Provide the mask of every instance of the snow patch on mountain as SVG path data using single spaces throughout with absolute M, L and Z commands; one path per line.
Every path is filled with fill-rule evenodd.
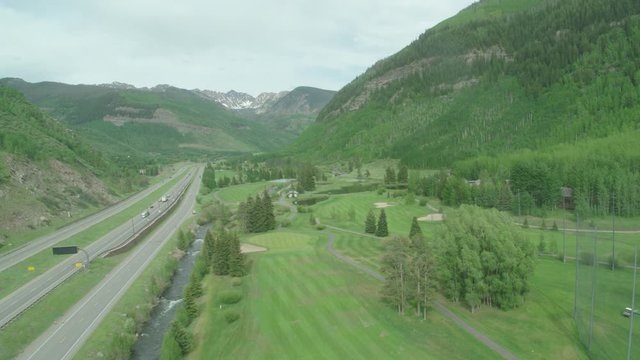
M 281 98 L 285 96 L 289 92 L 285 91 L 274 93 L 262 93 L 256 97 L 249 94 L 232 90 L 226 93 L 208 90 L 202 90 L 196 89 L 192 91 L 206 99 L 214 101 L 229 109 L 236 110 L 244 110 L 246 109 L 253 110 L 257 113 L 263 112 Z

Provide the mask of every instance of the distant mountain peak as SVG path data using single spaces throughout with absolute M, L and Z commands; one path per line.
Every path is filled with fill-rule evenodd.
M 192 91 L 200 96 L 218 103 L 228 109 L 235 110 L 244 110 L 248 109 L 256 111 L 258 113 L 287 94 L 288 92 L 285 91 L 276 93 L 262 93 L 256 97 L 249 94 L 232 90 L 225 93 L 216 91 L 196 89 Z
M 99 84 L 98 86 L 114 89 L 129 90 L 133 90 L 138 89 L 133 85 L 129 84 L 115 81 L 111 83 L 109 83 Z

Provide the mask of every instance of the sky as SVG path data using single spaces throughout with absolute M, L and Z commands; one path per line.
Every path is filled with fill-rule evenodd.
M 0 77 L 18 77 L 30 82 L 54 81 L 72 84 L 128 83 L 140 87 L 167 84 L 186 89 L 233 90 L 245 92 L 255 96 L 262 92 L 290 90 L 298 86 L 312 86 L 337 91 L 379 60 L 395 53 L 417 38 L 420 34 L 474 2 L 470 0 L 162 0 L 0 0 Z

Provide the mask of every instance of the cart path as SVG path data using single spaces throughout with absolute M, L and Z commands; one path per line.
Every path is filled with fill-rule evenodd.
M 485 345 L 499 354 L 504 358 L 510 360 L 516 360 L 519 358 L 503 347 L 492 340 L 490 338 L 474 328 L 452 312 L 443 305 L 435 301 L 433 305 L 440 313 L 454 322 Z M 384 276 L 380 273 L 364 265 L 345 255 L 338 252 L 334 247 L 335 234 L 329 232 L 326 248 L 328 252 L 342 261 L 352 266 L 378 280 L 384 281 Z M 343 230 L 332 226 L 331 229 Z M 348 232 L 352 231 L 344 230 Z

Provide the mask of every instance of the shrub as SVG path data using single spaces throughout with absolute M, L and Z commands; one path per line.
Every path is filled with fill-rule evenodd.
M 321 231 L 325 229 L 325 225 L 321 224 L 317 224 L 316 226 L 316 230 Z
M 219 297 L 222 304 L 226 304 L 228 305 L 238 303 L 242 298 L 242 293 L 239 292 L 234 290 L 229 290 L 231 291 L 227 291 L 221 292 Z
M 242 283 L 242 279 L 240 278 L 232 278 L 231 283 L 232 286 L 240 286 Z
M 291 222 L 287 219 L 282 219 L 280 223 L 281 227 L 285 227 L 285 228 L 290 226 Z
M 226 309 L 223 313 L 223 315 L 227 323 L 232 323 L 236 321 L 240 318 L 240 313 L 237 311 L 233 309 Z
M 422 196 L 419 200 L 419 205 L 422 206 L 426 206 L 427 202 L 427 199 L 423 197 Z

